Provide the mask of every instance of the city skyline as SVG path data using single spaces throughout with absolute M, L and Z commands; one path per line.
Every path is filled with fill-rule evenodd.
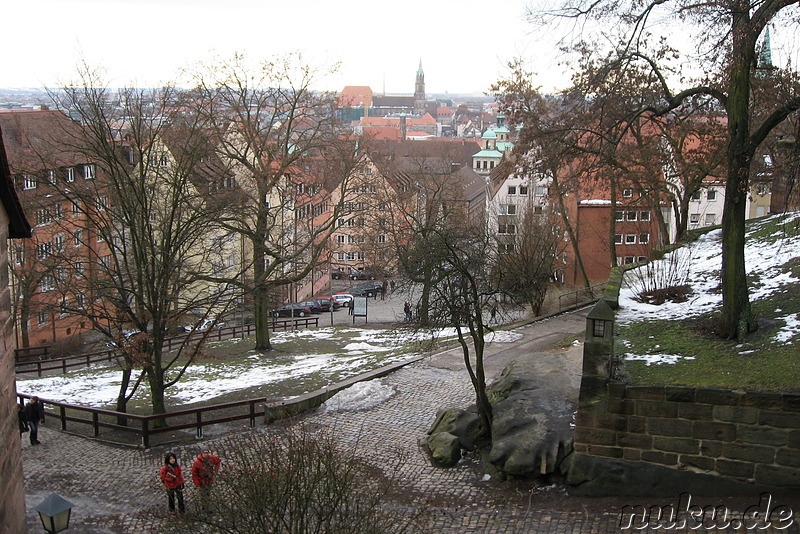
M 421 60 L 428 94 L 472 94 L 486 92 L 491 84 L 507 74 L 506 66 L 515 56 L 530 59 L 532 49 L 538 58 L 533 70 L 550 74 L 539 83 L 550 89 L 563 80 L 554 64 L 555 51 L 530 35 L 533 28 L 524 20 L 528 0 L 502 0 L 491 5 L 475 0 L 429 2 L 410 0 L 401 6 L 351 0 L 341 3 L 307 0 L 274 6 L 251 0 L 231 0 L 222 6 L 210 0 L 33 0 L 8 6 L 4 12 L 9 23 L 0 38 L 3 49 L 20 51 L 6 56 L 5 67 L 0 73 L 0 88 L 56 87 L 74 80 L 80 62 L 105 69 L 111 86 L 157 86 L 169 81 L 179 81 L 179 71 L 200 61 L 212 62 L 214 57 L 229 58 L 236 52 L 244 52 L 249 59 L 269 58 L 300 51 L 305 62 L 321 69 L 338 62 L 341 66 L 337 74 L 320 79 L 318 89 L 339 91 L 346 85 L 367 85 L 376 93 L 413 93 L 415 72 Z

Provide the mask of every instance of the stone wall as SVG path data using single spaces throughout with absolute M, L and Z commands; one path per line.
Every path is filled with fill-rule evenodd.
M 623 269 L 615 269 L 612 273 L 604 296 L 588 314 L 579 405 L 576 415 L 572 456 L 569 460 L 568 481 L 585 494 L 676 494 L 682 491 L 744 493 L 765 489 L 800 490 L 800 394 L 754 392 L 673 386 L 633 386 L 620 380 L 619 363 L 613 352 L 614 311 L 617 307 Z
M 18 428 L 13 350 L 15 346 L 11 308 L 10 291 L 8 281 L 8 231 L 9 221 L 4 209 L 0 208 L 0 323 L 2 342 L 0 346 L 0 482 L 0 534 L 23 534 L 28 532 L 26 520 L 24 483 L 20 448 L 20 440 Z

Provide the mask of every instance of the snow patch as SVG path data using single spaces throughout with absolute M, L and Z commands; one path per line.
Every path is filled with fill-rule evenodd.
M 394 388 L 388 385 L 383 384 L 380 379 L 375 379 L 370 381 L 360 382 L 336 394 L 325 402 L 322 406 L 325 411 L 347 411 L 362 410 L 371 408 L 391 398 L 395 393 Z

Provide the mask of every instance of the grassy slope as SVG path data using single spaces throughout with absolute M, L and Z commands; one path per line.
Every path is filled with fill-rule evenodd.
M 633 384 L 660 384 L 715 387 L 749 390 L 800 392 L 800 336 L 796 335 L 787 342 L 778 342 L 774 335 L 786 324 L 783 317 L 800 312 L 800 284 L 790 282 L 764 300 L 751 300 L 753 311 L 757 318 L 759 329 L 748 337 L 743 344 L 721 339 L 714 334 L 714 312 L 683 320 L 638 322 L 618 326 L 615 351 L 619 353 L 640 354 L 668 354 L 695 358 L 679 360 L 676 364 L 647 365 L 642 361 L 626 361 L 625 369 Z M 774 241 L 787 229 L 774 224 L 748 236 L 750 240 Z M 772 273 L 791 272 L 795 279 L 800 279 L 800 258 L 796 257 Z M 760 280 L 754 278 L 750 280 L 750 287 L 757 287 Z

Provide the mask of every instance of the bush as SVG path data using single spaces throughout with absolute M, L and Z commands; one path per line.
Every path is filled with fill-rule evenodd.
M 396 506 L 395 480 L 358 458 L 352 449 L 347 450 L 333 437 L 323 432 L 314 432 L 301 428 L 292 428 L 278 434 L 251 433 L 230 438 L 215 450 L 223 460 L 222 470 L 211 488 L 210 505 L 213 513 L 207 515 L 190 513 L 174 526 L 179 531 L 195 531 L 210 527 L 216 532 L 244 534 L 368 533 L 372 534 L 418 532 L 419 514 Z M 387 465 L 386 472 L 397 473 L 396 465 Z

